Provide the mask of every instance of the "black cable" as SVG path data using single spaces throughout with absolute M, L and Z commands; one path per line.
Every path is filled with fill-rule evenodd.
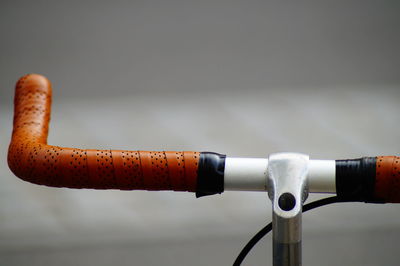
M 241 264 L 252 248 L 267 234 L 272 230 L 272 222 L 271 222 L 263 228 L 255 235 L 253 237 L 245 246 L 241 251 L 235 261 L 233 265 L 233 266 L 237 266 L 241 265 Z M 309 203 L 303 206 L 302 213 L 306 212 L 315 208 L 330 204 L 339 202 L 343 202 L 344 200 L 339 198 L 336 196 L 332 197 L 326 198 Z

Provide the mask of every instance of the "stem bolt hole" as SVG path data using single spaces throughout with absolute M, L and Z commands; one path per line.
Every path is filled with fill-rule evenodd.
M 284 193 L 279 197 L 278 202 L 278 204 L 281 209 L 285 211 L 289 211 L 293 209 L 294 208 L 296 204 L 296 200 L 292 193 Z

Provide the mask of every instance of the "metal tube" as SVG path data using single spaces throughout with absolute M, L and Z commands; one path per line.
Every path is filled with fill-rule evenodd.
M 298 266 L 302 265 L 301 259 L 302 219 L 302 206 L 308 195 L 307 178 L 309 170 L 309 156 L 295 153 L 280 153 L 270 155 L 269 159 L 267 175 L 268 190 L 268 194 L 272 202 L 273 208 L 273 266 Z
M 301 265 L 302 259 L 301 236 L 301 214 L 294 218 L 287 219 L 281 217 L 275 213 L 273 215 L 273 266 L 296 266 Z
M 267 191 L 268 189 L 266 181 L 266 177 L 268 164 L 268 159 L 258 158 L 246 158 L 226 157 L 225 163 L 224 180 L 224 191 Z M 307 178 L 309 192 L 316 193 L 336 193 L 336 165 L 335 160 L 309 160 Z

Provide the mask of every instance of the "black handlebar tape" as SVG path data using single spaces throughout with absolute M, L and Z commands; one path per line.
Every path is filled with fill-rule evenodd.
M 199 197 L 216 194 L 221 194 L 224 190 L 224 177 L 225 163 L 226 155 L 210 152 L 202 152 L 200 157 L 198 171 L 198 179 L 197 186 L 196 197 Z
M 336 189 L 337 195 L 341 200 L 352 201 L 375 202 L 381 202 L 374 197 L 376 158 L 374 157 L 363 157 L 365 158 L 342 160 L 336 160 Z

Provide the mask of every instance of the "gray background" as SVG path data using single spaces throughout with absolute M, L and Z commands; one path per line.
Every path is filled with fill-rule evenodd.
M 15 178 L 6 166 L 6 153 L 12 127 L 12 108 L 13 86 L 21 75 L 32 72 L 46 75 L 54 84 L 54 100 L 49 144 L 89 148 L 201 150 L 217 151 L 233 156 L 264 157 L 271 152 L 296 151 L 308 153 L 312 158 L 329 159 L 398 154 L 400 150 L 399 138 L 400 62 L 400 3 L 396 1 L 146 1 L 1 1 L 0 5 L 0 146 L 0 265 L 230 265 L 247 240 L 271 218 L 269 201 L 264 193 L 224 193 L 220 196 L 197 199 L 188 193 L 134 191 L 130 192 L 54 189 L 32 185 Z M 400 236 L 400 207 L 396 205 L 368 205 L 359 203 L 325 207 L 304 215 L 304 265 L 398 265 L 398 240 Z M 271 265 L 271 240 L 268 236 L 249 256 L 245 265 Z

